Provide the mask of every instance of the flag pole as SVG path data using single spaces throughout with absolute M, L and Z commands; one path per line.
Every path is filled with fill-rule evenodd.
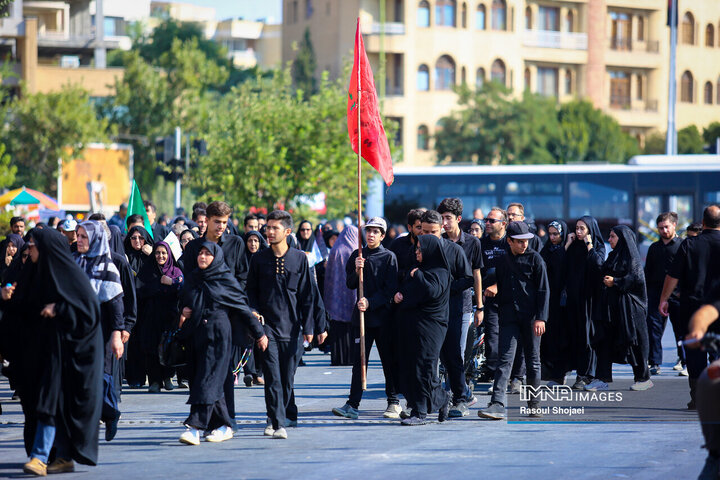
M 362 236 L 361 232 L 362 212 L 362 206 L 361 161 L 362 138 L 361 109 L 362 91 L 361 80 L 361 72 L 360 51 L 355 51 L 358 57 L 357 66 L 357 77 L 358 89 L 357 93 L 358 131 L 357 181 L 358 201 L 358 258 L 362 258 Z M 364 312 L 359 311 L 359 330 L 360 336 L 359 340 L 361 372 L 361 383 L 363 392 L 367 387 L 367 366 L 365 346 L 365 335 Z M 358 300 L 364 296 L 363 277 L 363 269 L 361 268 L 358 273 L 359 280 L 358 287 Z M 360 24 L 360 19 L 358 16 L 357 31 L 357 35 L 361 35 Z

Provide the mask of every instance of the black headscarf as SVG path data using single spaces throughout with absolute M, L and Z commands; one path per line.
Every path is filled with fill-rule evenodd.
M 190 241 L 199 238 L 199 237 L 198 233 L 193 230 L 187 229 L 182 232 L 179 237 L 179 240 L 182 240 L 182 237 L 188 234 L 192 237 Z M 183 250 L 183 252 L 187 244 L 183 245 L 182 246 L 182 242 L 181 241 L 181 246 Z
M 296 233 L 298 244 L 298 248 L 306 252 L 312 252 L 313 248 L 315 244 L 315 237 L 312 231 L 312 225 L 310 221 L 306 220 L 302 220 L 299 225 Z M 309 224 L 311 229 L 309 238 L 306 240 L 302 238 L 301 233 L 301 229 L 304 224 Z
M 22 248 L 25 243 L 25 242 L 22 237 L 18 234 L 9 234 L 6 239 L 5 245 L 7 245 L 7 243 L 12 242 L 16 247 L 19 252 L 21 248 Z
M 604 258 L 606 254 L 605 244 L 598 224 L 595 218 L 591 216 L 584 216 L 578 219 L 586 224 L 593 243 L 593 248 Z M 576 242 L 580 242 L 578 239 Z
M 547 263 L 551 255 L 551 252 L 555 252 L 558 250 L 564 250 L 565 245 L 568 233 L 568 228 L 566 223 L 563 220 L 557 219 L 548 224 L 548 235 L 549 233 L 549 228 L 552 227 L 559 231 L 561 239 L 557 245 L 554 245 L 548 236 L 548 240 L 543 247 L 540 253 L 543 258 Z
M 269 247 L 268 243 L 259 231 L 250 231 L 245 234 L 245 253 L 248 260 L 255 254 L 249 251 L 247 244 L 247 240 L 252 236 L 258 238 L 260 245 L 258 251 L 259 252 Z
M 2 284 L 4 285 L 7 283 L 13 283 L 17 280 L 20 273 L 25 263 L 22 258 L 28 248 L 27 242 L 24 242 L 23 246 L 18 251 L 10 264 L 2 273 Z
M 128 232 L 124 240 L 124 250 L 131 268 L 136 275 L 140 270 L 144 263 L 148 261 L 149 257 L 140 250 L 136 250 L 132 247 L 131 238 L 133 234 L 139 232 L 145 240 L 145 243 L 152 247 L 154 246 L 154 242 L 152 238 L 145 228 L 141 226 L 133 226 Z

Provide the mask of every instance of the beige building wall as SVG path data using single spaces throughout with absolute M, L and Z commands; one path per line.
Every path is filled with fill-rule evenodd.
M 484 71 L 486 82 L 493 75 L 493 66 L 504 65 L 504 83 L 518 94 L 527 87 L 534 92 L 545 92 L 565 101 L 578 97 L 590 99 L 597 106 L 616 118 L 624 129 L 642 141 L 649 132 L 666 130 L 669 59 L 669 29 L 666 25 L 666 0 L 398 0 L 385 0 L 385 25 L 380 24 L 380 0 L 283 0 L 282 62 L 291 61 L 307 27 L 310 31 L 320 70 L 328 70 L 333 78 L 346 74 L 343 68 L 351 63 L 356 17 L 361 16 L 365 44 L 377 82 L 380 77 L 381 30 L 385 31 L 384 48 L 386 57 L 384 114 L 401 122 L 402 165 L 431 165 L 437 163 L 432 141 L 422 142 L 418 137 L 418 128 L 426 128 L 430 137 L 437 131 L 439 120 L 456 108 L 456 95 L 450 90 L 441 90 L 436 69 L 442 56 L 448 56 L 454 64 L 455 83 L 462 82 L 463 72 L 468 85 L 475 85 L 478 69 Z M 693 123 L 700 128 L 720 119 L 720 0 L 695 0 L 682 3 L 677 63 L 678 99 L 676 120 L 678 129 Z M 682 21 L 687 10 L 693 15 L 694 45 L 683 44 Z M 692 74 L 692 102 L 681 102 L 681 78 L 686 70 Z M 438 5 L 455 4 L 454 26 L 443 26 L 443 9 L 438 13 Z M 427 66 L 429 89 L 418 89 L 418 69 Z M 505 11 L 505 29 L 494 20 L 494 9 L 501 10 Z M 423 6 L 429 7 L 429 26 L 419 26 Z M 706 46 L 706 27 L 713 24 L 713 46 Z M 712 103 L 705 103 L 705 88 L 708 81 L 712 89 Z M 481 9 L 485 11 L 484 29 L 477 28 Z

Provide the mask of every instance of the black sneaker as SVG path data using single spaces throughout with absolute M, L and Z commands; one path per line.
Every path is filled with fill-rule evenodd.
M 168 378 L 163 381 L 164 385 L 163 385 L 165 390 L 170 391 L 174 390 L 175 387 L 174 386 L 172 382 L 171 378 Z
M 105 440 L 108 442 L 112 441 L 115 437 L 117 433 L 119 420 L 119 416 L 113 420 L 107 421 L 105 423 Z
M 438 414 L 438 421 L 441 423 L 448 419 L 450 408 L 451 402 L 451 398 L 450 394 L 446 393 L 446 399 L 444 403 L 440 408 Z
M 465 402 L 459 402 L 451 407 L 449 411 L 448 418 L 458 418 L 466 416 L 469 414 L 469 409 Z
M 507 415 L 505 407 L 501 404 L 497 402 L 491 402 L 488 407 L 478 410 L 478 417 L 485 418 L 495 420 L 501 420 L 505 419 Z
M 401 425 L 406 426 L 416 426 L 425 425 L 428 423 L 426 418 L 421 418 L 416 416 L 412 416 L 408 418 L 401 421 Z
M 400 419 L 404 420 L 407 419 L 411 418 L 411 413 L 410 409 L 403 409 L 399 414 Z
M 518 379 L 513 379 L 510 383 L 507 389 L 507 394 L 519 394 L 522 386 L 523 384 L 522 380 Z
M 253 377 L 251 374 L 247 374 L 243 376 L 243 381 L 246 387 L 251 387 L 253 383 Z
M 535 402 L 528 402 L 528 408 L 530 409 L 530 413 L 527 415 L 531 418 L 540 418 L 542 417 L 542 413 L 540 409 L 539 403 Z

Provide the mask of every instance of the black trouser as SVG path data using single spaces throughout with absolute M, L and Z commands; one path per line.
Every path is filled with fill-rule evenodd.
M 146 380 L 145 355 L 142 349 L 141 340 L 134 331 L 125 346 L 127 354 L 124 367 L 125 375 L 128 385 L 134 386 L 138 385 L 141 386 L 145 384 Z
M 231 426 L 235 427 L 235 404 L 234 393 L 235 377 L 233 371 L 237 365 L 236 365 L 232 359 L 223 385 L 224 397 L 227 411 L 231 420 Z M 240 358 L 243 350 L 243 347 L 236 345 L 231 345 L 231 359 Z
M 484 319 L 483 321 L 485 336 L 485 342 L 486 370 L 493 378 L 497 368 L 499 359 L 499 308 L 496 302 L 492 301 L 485 301 Z M 511 374 L 511 379 L 522 379 L 525 375 L 525 363 L 523 357 L 523 349 L 517 349 L 516 356 L 513 362 Z
M 294 389 L 294 385 L 293 385 L 287 407 L 285 411 L 286 419 L 290 421 L 297 421 L 299 411 L 295 399 Z M 297 361 L 296 368 L 298 367 L 304 353 L 304 347 L 303 342 L 298 341 L 297 354 Z
M 455 315 L 450 317 L 447 330 L 440 354 L 440 358 L 445 368 L 455 404 L 468 401 L 473 394 L 468 387 L 465 378 L 464 360 L 462 354 L 463 346 L 461 343 L 463 335 L 462 328 L 462 311 L 459 316 Z
M 410 375 L 410 384 L 408 390 L 410 397 L 408 401 L 412 409 L 412 415 L 424 419 L 428 414 L 438 411 L 448 399 L 448 395 L 442 387 L 438 374 L 438 365 L 440 352 L 447 328 L 445 324 L 432 320 L 419 318 L 415 323 L 411 333 L 413 352 L 404 359 L 411 363 L 406 370 Z
M 649 337 L 649 356 L 648 360 L 651 365 L 661 365 L 663 360 L 662 339 L 667 321 L 667 317 L 662 316 L 658 310 L 659 300 L 661 292 L 653 289 L 648 289 L 648 304 L 647 325 Z
M 174 373 L 174 369 L 160 365 L 159 358 L 157 352 L 153 354 L 146 354 L 145 358 L 148 375 L 148 380 L 151 385 L 154 383 L 162 384 L 164 380 L 172 377 Z
M 214 430 L 223 426 L 231 426 L 233 422 L 228 412 L 224 398 L 221 398 L 213 404 L 192 404 L 189 417 L 185 420 L 184 424 L 190 427 L 200 430 Z
M 712 454 L 716 456 L 720 454 L 720 409 L 717 408 L 720 404 L 720 378 L 710 379 L 706 368 L 699 377 L 697 384 L 696 402 L 698 414 L 701 424 L 702 432 L 705 439 L 705 448 Z
M 285 426 L 286 412 L 290 404 L 292 392 L 294 385 L 294 376 L 299 361 L 298 346 L 299 338 L 285 339 L 277 339 L 269 335 L 263 370 L 265 381 L 264 389 L 267 414 L 274 430 Z
M 387 324 L 382 326 L 365 328 L 365 348 L 366 358 L 368 358 L 374 342 L 377 347 L 383 369 L 385 380 L 385 388 L 388 404 L 399 404 L 396 379 L 397 371 L 393 369 L 393 358 L 391 348 L 392 339 L 390 327 Z M 363 392 L 361 379 L 362 367 L 360 363 L 360 335 L 359 326 L 353 326 L 353 361 L 352 376 L 350 392 L 348 403 L 355 409 L 359 408 Z
M 516 312 L 503 312 L 503 317 L 500 324 L 499 353 L 499 360 L 498 367 L 495 373 L 492 400 L 503 405 L 507 405 L 506 398 L 506 389 L 511 377 L 511 371 L 518 347 L 524 351 L 524 357 L 527 368 L 527 384 L 535 387 L 539 387 L 541 375 L 540 354 L 540 337 L 535 335 L 533 323 L 529 318 L 521 318 Z
M 688 324 L 683 321 L 683 317 L 681 311 L 680 304 L 676 301 L 671 300 L 668 305 L 669 313 L 669 318 L 672 326 L 677 348 L 677 354 L 683 366 L 686 366 L 686 361 L 684 349 L 678 345 L 678 342 L 684 339 L 688 332 Z

